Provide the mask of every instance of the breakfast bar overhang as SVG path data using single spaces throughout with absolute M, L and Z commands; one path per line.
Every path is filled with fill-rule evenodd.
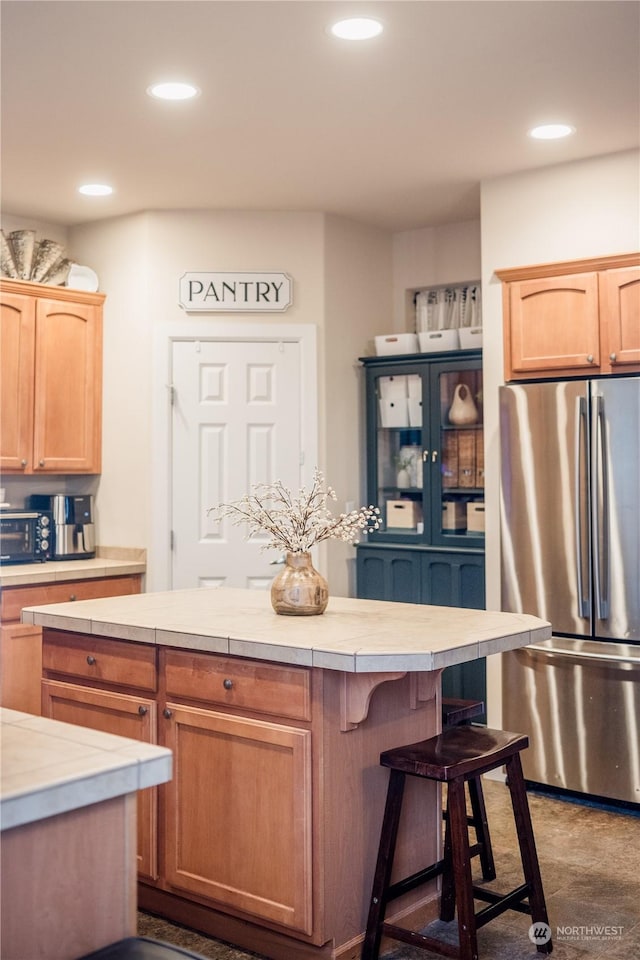
M 276 960 L 358 957 L 365 924 L 388 773 L 379 766 L 380 751 L 433 736 L 440 728 L 440 675 L 443 668 L 549 639 L 551 625 L 531 615 L 331 597 L 325 614 L 314 617 L 276 616 L 266 592 L 223 588 L 166 592 L 28 608 L 22 620 L 43 627 L 43 713 L 58 719 L 108 728 L 108 716 L 141 718 L 140 737 L 173 749 L 175 778 L 168 784 L 140 794 L 140 842 L 139 906 Z M 437 789 L 410 783 L 399 844 L 398 868 L 405 875 L 437 857 L 441 817 Z M 395 916 L 418 929 L 436 915 L 436 885 L 410 893 L 394 904 Z

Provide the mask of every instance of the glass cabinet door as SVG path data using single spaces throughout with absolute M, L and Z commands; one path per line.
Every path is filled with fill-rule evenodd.
M 424 393 L 422 374 L 409 372 L 397 374 L 382 374 L 374 377 L 374 395 L 376 399 L 375 422 L 374 492 L 375 501 L 381 512 L 382 530 L 398 538 L 423 539 L 425 524 L 430 518 L 425 516 L 423 501 L 423 409 Z
M 433 543 L 451 543 L 453 538 L 466 542 L 484 538 L 484 452 L 482 370 L 465 367 L 453 369 L 448 364 L 446 369 L 434 369 L 437 422 L 433 426 L 431 461 L 440 461 L 439 474 L 440 486 L 438 497 L 434 496 Z
M 377 365 L 368 369 L 368 475 L 369 501 L 380 508 L 381 530 L 369 535 L 370 540 L 452 547 L 484 547 L 484 462 L 481 358 L 443 359 L 411 363 Z

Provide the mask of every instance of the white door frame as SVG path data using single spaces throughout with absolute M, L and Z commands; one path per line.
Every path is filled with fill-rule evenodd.
M 168 590 L 171 582 L 171 556 L 169 538 L 171 518 L 171 367 L 173 343 L 180 340 L 290 342 L 298 342 L 300 346 L 300 396 L 301 434 L 304 439 L 305 460 L 302 469 L 303 484 L 309 485 L 318 460 L 317 328 L 311 324 L 262 324 L 238 321 L 204 320 L 190 320 L 159 325 L 154 336 L 153 357 L 151 498 L 150 529 L 146 589 L 150 591 Z

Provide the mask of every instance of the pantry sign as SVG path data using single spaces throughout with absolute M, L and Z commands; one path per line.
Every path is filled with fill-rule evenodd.
M 286 273 L 257 273 L 187 272 L 180 278 L 179 304 L 185 311 L 228 312 L 283 312 L 292 304 L 292 280 Z

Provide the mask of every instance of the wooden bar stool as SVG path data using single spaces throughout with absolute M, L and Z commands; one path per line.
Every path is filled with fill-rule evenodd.
M 490 881 L 496 879 L 496 874 L 484 799 L 481 776 L 477 776 L 468 781 L 468 790 L 472 814 L 468 818 L 468 822 L 474 829 L 477 843 L 472 849 L 471 857 L 479 855 L 483 880 Z M 453 726 L 470 724 L 473 719 L 484 714 L 485 706 L 483 701 L 448 698 L 443 698 L 441 706 L 443 729 Z M 447 819 L 446 808 L 443 812 L 443 819 Z
M 391 769 L 367 926 L 360 960 L 378 960 L 382 935 L 459 960 L 478 960 L 477 930 L 508 909 L 530 914 L 534 924 L 549 925 L 519 752 L 528 746 L 528 738 L 523 735 L 477 726 L 455 726 L 428 740 L 383 752 L 379 763 Z M 503 764 L 506 768 L 525 882 L 505 895 L 473 885 L 471 873 L 471 854 L 466 810 L 465 783 Z M 390 883 L 406 775 L 447 783 L 448 818 L 443 858 L 408 877 Z M 457 907 L 459 947 L 387 922 L 385 914 L 388 903 L 440 875 L 444 878 L 439 919 L 452 922 Z M 551 936 L 536 947 L 540 953 L 552 953 Z M 485 901 L 489 905 L 475 913 L 474 899 Z

